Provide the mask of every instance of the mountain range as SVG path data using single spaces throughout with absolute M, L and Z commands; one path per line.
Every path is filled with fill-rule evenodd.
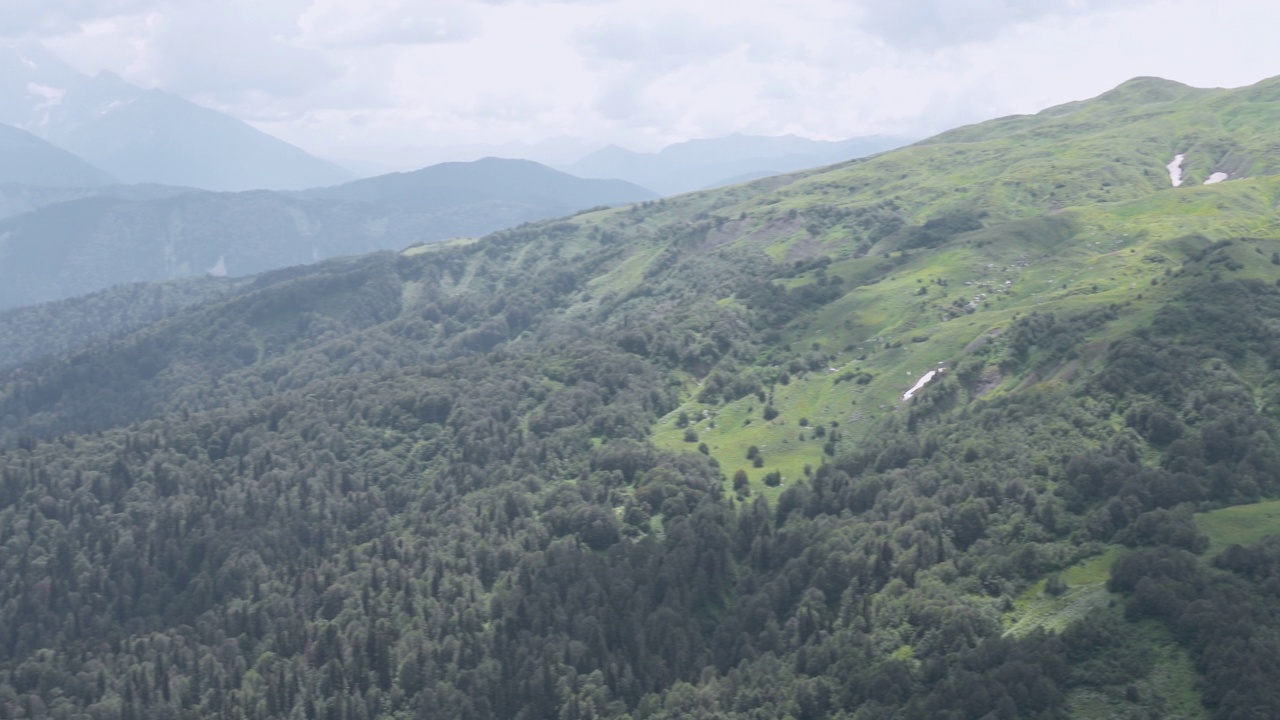
M 537 219 L 572 213 L 593 206 L 613 206 L 654 199 L 658 196 L 646 188 L 621 180 L 588 180 L 557 171 L 533 161 L 490 157 L 471 162 L 446 162 L 411 172 L 386 174 L 333 187 L 311 189 L 301 194 L 307 198 L 367 203 L 415 211 L 490 201 L 497 198 L 534 205 L 547 214 Z
M 257 189 L 299 189 L 353 180 L 354 174 L 255 129 L 241 121 L 160 90 L 140 88 L 107 71 L 93 77 L 78 73 L 36 43 L 0 43 L 0 123 L 23 129 L 79 157 L 124 183 L 154 183 L 226 191 Z
M 0 186 L 0 206 L 24 212 L 0 221 L 0 309 L 59 300 L 124 283 L 175 279 L 204 274 L 242 276 L 337 256 L 392 249 L 460 237 L 475 237 L 516 225 L 591 208 L 652 199 L 653 193 L 621 181 L 582 180 L 529 161 L 489 159 L 470 163 L 452 163 L 293 194 L 264 191 L 221 193 L 163 186 L 116 186 L 83 189 L 36 189 L 20 186 Z
M 589 178 L 620 178 L 651 189 L 665 196 L 734 184 L 803 169 L 830 165 L 906 145 L 906 139 L 884 136 L 869 136 L 840 141 L 821 141 L 791 136 L 770 137 L 735 134 L 723 138 L 692 140 L 669 146 L 656 153 L 640 153 L 613 146 L 592 153 L 563 169 L 572 174 Z
M 331 259 L 256 276 L 115 288 L 75 300 L 0 314 L 0 409 L 0 714 L 10 717 L 675 718 L 947 719 L 1244 718 L 1280 717 L 1280 352 L 1280 77 L 1232 91 L 1140 77 L 1094 99 L 969 126 L 893 151 L 788 175 L 529 223 L 476 239 Z M 402 205 L 435 185 L 435 171 L 283 198 L 301 213 L 308 202 Z

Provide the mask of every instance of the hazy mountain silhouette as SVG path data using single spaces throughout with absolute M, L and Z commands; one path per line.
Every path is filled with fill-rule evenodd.
M 216 190 L 295 189 L 337 183 L 353 178 L 353 174 L 260 131 L 233 117 L 195 104 L 167 92 L 140 88 L 109 72 L 90 77 L 77 72 L 35 44 L 0 45 L 0 122 L 24 129 L 88 161 L 126 183 L 158 183 Z
M 0 125 L 0 183 L 15 183 L 43 187 L 90 187 L 106 185 L 117 182 L 112 176 L 73 154 L 57 147 L 25 131 L 5 125 Z
M 154 185 L 75 189 L 42 189 L 25 186 L 0 186 L 0 210 L 32 210 L 0 221 L 0 309 L 58 300 L 124 283 L 173 279 L 207 274 L 241 276 L 343 255 L 390 250 L 462 236 L 477 237 L 527 222 L 551 218 L 598 206 L 641 201 L 657 197 L 651 192 L 619 180 L 582 180 L 531 161 L 489 159 L 468 163 L 446 163 L 410 173 L 398 173 L 300 193 L 261 191 L 222 193 Z
M 656 153 L 641 153 L 614 146 L 603 148 L 562 169 L 581 177 L 624 179 L 665 195 L 669 195 L 732 184 L 736 182 L 841 162 L 906 145 L 906 139 L 884 136 L 871 136 L 836 142 L 819 141 L 793 136 L 766 137 L 736 134 L 720 138 L 693 140 L 672 145 Z
M 651 190 L 623 180 L 583 179 L 532 161 L 495 158 L 490 157 L 472 162 L 448 162 L 405 173 L 394 173 L 356 181 L 335 187 L 311 189 L 303 194 L 308 197 L 372 203 L 409 210 L 421 210 L 470 203 L 496 201 L 526 203 L 546 211 L 545 218 L 600 205 L 618 205 L 656 198 Z

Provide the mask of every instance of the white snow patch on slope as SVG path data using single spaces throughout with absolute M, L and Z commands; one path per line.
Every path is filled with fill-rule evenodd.
M 909 400 L 920 390 L 935 378 L 939 373 L 938 369 L 928 372 L 919 379 L 914 386 L 903 395 L 903 401 Z
M 1181 166 L 1185 158 L 1184 154 L 1179 154 L 1174 157 L 1173 161 L 1166 165 L 1173 186 L 1178 187 L 1182 185 L 1183 181 L 1182 177 L 1183 173 Z
M 127 100 L 116 100 L 111 102 L 97 110 L 96 113 L 99 116 L 103 116 L 117 108 L 129 105 L 135 102 L 136 99 L 129 99 Z
M 1203 183 L 1206 185 L 1210 185 L 1222 182 L 1228 180 L 1230 176 L 1228 173 L 1220 172 L 1215 172 Z

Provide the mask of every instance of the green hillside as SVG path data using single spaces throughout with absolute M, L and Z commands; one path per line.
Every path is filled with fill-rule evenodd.
M 837 167 L 523 226 L 481 239 L 336 260 L 260 277 L 233 293 L 177 308 L 139 329 L 0 372 L 0 716 L 90 718 L 922 718 L 1269 717 L 1280 713 L 1273 677 L 1280 665 L 1280 546 L 1266 514 L 1280 495 L 1280 176 L 1274 172 L 1280 83 L 1213 92 L 1142 78 L 1096 99 L 953 131 L 908 148 Z M 1185 184 L 1174 188 L 1166 165 L 1182 154 Z
M 252 280 L 204 277 L 154 284 L 139 283 L 117 286 L 107 290 L 53 303 L 23 307 L 0 312 L 0 368 L 8 368 L 73 351 L 113 337 L 119 337 L 173 314 L 186 307 L 227 297 L 237 290 L 254 285 Z

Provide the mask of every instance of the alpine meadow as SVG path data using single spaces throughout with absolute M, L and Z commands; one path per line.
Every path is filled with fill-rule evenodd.
M 522 224 L 494 234 L 332 259 L 255 275 L 127 285 L 0 316 L 0 717 L 91 720 L 517 718 L 952 720 L 1105 718 L 1249 720 L 1280 717 L 1280 77 L 1236 90 L 1207 90 L 1140 77 L 1096 98 L 961 128 L 872 157 L 741 184 Z

